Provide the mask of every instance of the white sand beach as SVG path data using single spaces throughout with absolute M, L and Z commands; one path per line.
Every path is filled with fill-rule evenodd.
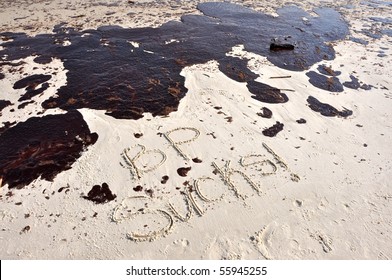
M 344 259 L 389 260 L 392 256 L 392 196 L 392 109 L 392 45 L 391 28 L 391 1 L 298 1 L 297 5 L 312 16 L 318 16 L 311 11 L 318 7 L 329 7 L 339 12 L 348 25 L 350 35 L 330 43 L 336 54 L 335 59 L 319 61 L 305 71 L 290 71 L 276 66 L 265 57 L 246 51 L 244 45 L 236 45 L 225 55 L 248 60 L 248 69 L 259 76 L 257 81 L 279 89 L 288 96 L 289 102 L 270 104 L 253 99 L 245 83 L 236 81 L 221 72 L 216 60 L 184 67 L 181 72 L 188 92 L 179 102 L 178 110 L 164 116 L 155 116 L 147 112 L 139 119 L 120 119 L 107 115 L 104 110 L 85 108 L 79 109 L 91 132 L 98 133 L 98 140 L 83 151 L 71 168 L 60 173 L 51 181 L 38 178 L 20 190 L 3 183 L 0 189 L 0 259 L 9 259 L 299 259 Z M 68 1 L 1 1 L 0 6 L 0 32 L 23 32 L 30 36 L 51 33 L 55 25 L 62 23 L 80 30 L 93 29 L 105 25 L 116 25 L 126 28 L 157 27 L 171 20 L 178 21 L 183 14 L 202 14 L 196 9 L 197 1 Z M 0 67 L 4 77 L 0 82 L 0 99 L 13 103 L 1 110 L 0 127 L 6 122 L 23 122 L 32 117 L 65 113 L 59 108 L 42 110 L 41 103 L 58 93 L 59 88 L 67 85 L 67 70 L 60 59 L 54 58 L 47 65 L 34 62 L 34 55 L 13 62 L 26 62 L 20 66 L 5 64 Z M 364 87 L 356 89 L 346 87 L 340 92 L 332 92 L 314 87 L 306 74 L 324 65 L 326 69 L 342 72 L 337 77 L 341 83 L 349 81 L 353 74 Z M 27 74 L 52 74 L 47 90 L 31 99 L 35 102 L 18 109 L 24 89 L 14 89 L 14 84 Z M 261 13 L 277 16 L 276 9 L 294 3 L 290 1 L 249 1 L 230 1 L 250 8 Z M 353 115 L 345 117 L 327 117 L 311 109 L 307 101 L 310 95 L 340 111 L 351 110 Z M 100 205 L 85 199 L 92 186 L 106 183 L 116 198 Z M 284 129 L 271 138 L 261 133 L 277 122 L 284 123 Z M 271 119 L 259 116 L 264 106 L 273 112 Z M 0 52 L 6 49 L 7 36 L 0 36 Z M 363 33 L 363 28 L 379 36 L 372 38 Z M 307 123 L 297 123 L 302 118 Z M 0 63 L 8 58 L 0 57 Z

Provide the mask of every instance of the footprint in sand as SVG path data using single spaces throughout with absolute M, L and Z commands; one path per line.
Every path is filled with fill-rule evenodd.
M 248 237 L 242 239 L 237 237 L 235 238 L 232 236 L 216 236 L 207 241 L 209 242 L 204 251 L 203 255 L 207 259 L 233 260 L 248 259 L 256 259 L 260 258 L 259 253 L 255 250 L 254 246 L 250 243 Z
M 181 258 L 182 259 L 192 258 L 192 250 L 191 242 L 185 238 L 181 238 L 174 241 L 169 245 L 167 245 L 163 253 L 167 256 L 177 256 Z
M 330 253 L 333 249 L 333 241 L 331 237 L 320 231 L 315 231 L 317 232 L 310 232 L 310 237 L 311 237 L 320 243 L 324 252 L 326 253 Z
M 292 238 L 291 230 L 290 226 L 285 224 L 281 225 L 274 221 L 257 232 L 253 241 L 256 247 L 264 258 L 269 260 L 276 259 L 287 258 L 287 256 L 295 257 L 301 253 L 298 241 Z

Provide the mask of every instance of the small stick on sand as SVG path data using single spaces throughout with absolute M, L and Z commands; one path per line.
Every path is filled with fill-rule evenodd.
M 289 78 L 293 77 L 289 75 L 287 76 L 280 76 L 270 77 L 270 79 L 278 79 L 285 78 Z

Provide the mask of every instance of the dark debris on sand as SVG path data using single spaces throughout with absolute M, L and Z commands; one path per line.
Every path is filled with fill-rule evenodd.
M 97 204 L 101 204 L 106 203 L 115 199 L 117 195 L 112 194 L 112 193 L 107 183 L 103 183 L 102 185 L 94 185 L 90 191 L 89 192 L 87 196 L 82 197 L 86 199 L 92 201 Z

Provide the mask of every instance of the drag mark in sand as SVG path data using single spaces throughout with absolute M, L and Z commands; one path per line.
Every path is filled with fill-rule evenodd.
M 310 233 L 310 237 L 311 237 L 319 242 L 322 246 L 323 251 L 326 253 L 328 253 L 332 251 L 333 250 L 332 245 L 332 239 L 328 236 L 321 232 L 317 231 L 318 232 Z

